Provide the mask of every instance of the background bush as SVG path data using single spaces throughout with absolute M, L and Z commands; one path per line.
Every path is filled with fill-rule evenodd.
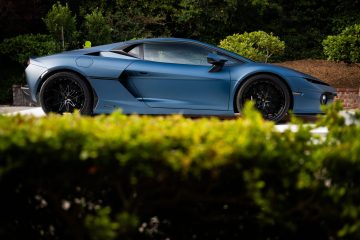
M 360 24 L 356 24 L 346 28 L 339 34 L 334 36 L 329 36 L 323 41 L 324 53 L 327 56 L 328 60 L 343 61 L 351 63 L 360 62 Z
M 95 9 L 89 14 L 85 15 L 84 27 L 86 35 L 86 39 L 92 42 L 92 46 L 102 45 L 101 44 L 111 43 L 111 34 L 112 30 L 108 22 L 108 21 L 103 14 L 101 10 L 97 9 Z
M 359 239 L 360 161 L 360 125 L 345 126 L 343 118 L 336 114 L 336 106 L 328 114 L 324 121 L 329 126 L 329 133 L 326 139 L 310 134 L 308 127 L 300 126 L 299 131 L 280 133 L 275 131 L 271 122 L 264 122 L 259 114 L 246 107 L 244 119 L 222 121 L 216 118 L 192 120 L 180 116 L 156 117 L 125 116 L 117 113 L 110 116 L 82 117 L 78 115 L 50 116 L 43 118 L 20 116 L 0 116 L 0 239 L 7 239 L 167 239 L 241 239 Z
M 13 96 L 12 89 L 12 85 L 20 84 L 25 84 L 24 67 L 23 65 L 13 60 L 12 60 L 6 56 L 0 55 L 0 104 L 12 104 Z
M 27 61 L 30 56 L 42 56 L 51 54 L 55 53 L 57 49 L 55 41 L 49 35 L 35 34 L 26 34 L 24 35 L 20 35 L 13 38 L 5 39 L 0 45 L 0 53 L 9 57 L 13 60 L 21 64 L 25 65 Z
M 0 104 L 8 104 L 12 102 L 12 84 L 25 84 L 24 69 L 27 62 L 30 56 L 42 56 L 51 54 L 55 53 L 58 49 L 55 42 L 49 35 L 33 34 L 26 34 L 24 35 L 20 35 L 13 38 L 6 39 L 0 43 Z
M 271 33 L 269 34 L 263 31 L 257 31 L 255 32 L 246 33 L 240 34 L 235 34 L 227 37 L 221 41 L 219 46 L 230 51 L 234 52 L 251 59 L 255 61 L 267 62 L 271 56 L 276 55 L 281 55 L 284 51 L 285 47 L 285 43 Z

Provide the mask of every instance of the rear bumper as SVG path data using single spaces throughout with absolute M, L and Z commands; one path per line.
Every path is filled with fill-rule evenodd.
M 30 90 L 25 89 L 25 91 L 29 93 L 32 101 L 36 103 L 37 101 L 38 103 L 37 94 L 39 89 L 39 85 L 41 81 L 42 76 L 47 73 L 47 68 L 33 64 L 31 64 L 25 69 L 25 73 L 27 81 L 28 87 L 25 87 L 29 89 Z

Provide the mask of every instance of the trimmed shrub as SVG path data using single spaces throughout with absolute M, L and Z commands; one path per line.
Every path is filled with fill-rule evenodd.
M 329 36 L 323 41 L 324 53 L 327 56 L 328 60 L 341 61 L 352 63 L 360 62 L 360 24 L 356 24 L 346 28 L 338 35 L 333 36 Z
M 47 55 L 55 53 L 57 48 L 55 43 L 51 36 L 47 35 L 37 34 L 26 34 L 24 35 L 19 35 L 13 38 L 5 39 L 0 45 L 0 53 L 6 55 L 15 61 L 25 65 L 27 61 L 30 56 L 40 56 Z
M 247 106 L 242 119 L 220 121 L 216 118 L 192 120 L 178 116 L 161 117 L 139 116 L 126 116 L 116 113 L 109 116 L 83 117 L 77 114 L 60 116 L 52 115 L 42 118 L 26 116 L 0 116 L 0 239 L 56 239 L 216 239 L 359 239 L 360 161 L 360 125 L 345 126 L 343 118 L 336 113 L 337 104 L 323 120 L 329 126 L 329 133 L 326 139 L 310 134 L 310 127 L 300 126 L 298 131 L 280 133 L 274 130 L 274 123 L 261 120 L 261 115 Z
M 251 59 L 255 61 L 267 62 L 271 56 L 276 55 L 280 55 L 284 52 L 285 46 L 285 42 L 281 41 L 279 37 L 275 36 L 271 33 L 269 34 L 263 31 L 256 31 L 254 32 L 239 34 L 238 33 L 227 37 L 224 40 L 220 41 L 220 47 L 225 49 L 239 54 L 243 56 Z

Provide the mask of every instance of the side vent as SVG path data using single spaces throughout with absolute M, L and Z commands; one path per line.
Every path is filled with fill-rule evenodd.
M 93 52 L 89 53 L 85 54 L 85 55 L 96 56 L 100 56 L 100 52 Z
M 124 71 L 120 74 L 119 79 L 119 81 L 128 91 L 132 96 L 136 98 L 140 98 L 140 95 L 136 89 L 136 88 L 129 80 L 129 75 Z

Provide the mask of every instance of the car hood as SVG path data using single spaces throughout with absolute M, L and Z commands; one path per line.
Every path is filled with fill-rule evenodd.
M 318 81 L 322 81 L 317 78 L 311 75 L 295 70 L 290 68 L 277 65 L 273 64 L 265 63 L 249 63 L 245 65 L 247 65 L 258 69 L 261 69 L 261 71 L 267 71 L 271 72 L 276 73 L 282 76 L 293 77 L 300 77 L 308 79 L 313 79 Z

